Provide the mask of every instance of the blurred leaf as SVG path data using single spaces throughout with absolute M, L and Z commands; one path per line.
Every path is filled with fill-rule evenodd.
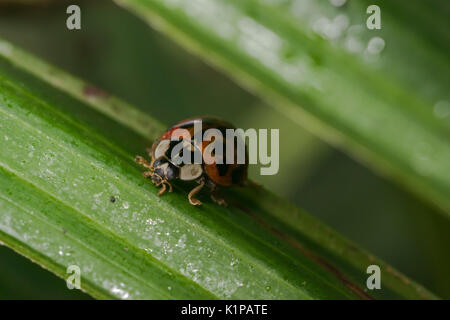
M 143 18 L 213 64 L 222 68 L 240 83 L 259 94 L 291 118 L 331 142 L 340 145 L 368 162 L 440 208 L 448 216 L 450 210 L 450 130 L 448 93 L 449 67 L 444 44 L 443 48 L 434 46 L 437 42 L 410 33 L 407 19 L 404 26 L 391 16 L 402 11 L 402 5 L 388 5 L 382 8 L 384 33 L 369 33 L 365 26 L 367 4 L 353 1 L 338 9 L 327 1 L 267 0 L 188 0 L 115 0 L 120 4 L 130 9 Z M 448 29 L 448 19 L 438 11 L 442 3 L 436 4 L 437 9 L 430 9 L 425 2 L 413 1 L 407 7 L 418 15 L 424 26 L 427 21 Z M 412 89 L 418 83 L 410 78 L 427 81 L 427 85 L 432 87 L 432 93 Z M 397 48 L 388 54 L 392 59 L 383 60 L 384 47 Z M 411 62 L 425 65 L 409 73 Z M 394 67 L 397 60 L 403 69 Z M 431 101 L 440 97 L 439 101 Z
M 3 6 L 9 7 L 9 6 L 13 7 L 28 6 L 43 6 L 51 4 L 53 2 L 57 2 L 54 0 L 0 0 L 0 7 Z
M 36 265 L 24 257 L 17 254 L 8 248 L 0 245 L 0 274 L 2 275 L 0 279 L 0 300 L 23 299 L 91 299 L 89 296 L 78 290 L 68 290 L 66 282 Z
M 133 163 L 134 156 L 142 153 L 149 139 L 154 139 L 163 129 L 161 124 L 114 97 L 50 66 L 1 40 L 0 45 L 0 201 L 0 241 L 63 278 L 69 265 L 78 265 L 81 269 L 83 290 L 96 298 L 177 298 L 181 299 L 224 298 L 314 299 L 327 298 L 436 298 L 433 294 L 347 241 L 304 212 L 261 188 L 236 188 L 226 192 L 230 207 L 222 208 L 206 200 L 201 208 L 191 206 L 186 199 L 186 189 L 178 184 L 174 193 L 159 198 L 153 185 L 141 177 L 141 169 Z M 366 269 L 369 264 L 378 264 L 383 270 L 383 289 L 368 293 L 364 289 L 367 276 Z

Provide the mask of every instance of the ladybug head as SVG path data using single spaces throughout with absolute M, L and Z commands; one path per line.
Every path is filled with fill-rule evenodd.
M 179 175 L 179 169 L 164 157 L 162 157 L 155 160 L 152 165 L 153 172 L 151 178 L 153 183 L 157 185 L 172 180 L 176 179 Z

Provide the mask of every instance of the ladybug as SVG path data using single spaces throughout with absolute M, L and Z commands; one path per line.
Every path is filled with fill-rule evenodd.
M 143 176 L 150 179 L 157 186 L 161 186 L 158 192 L 158 196 L 164 194 L 168 188 L 170 193 L 173 190 L 170 181 L 178 179 L 186 181 L 195 181 L 199 184 L 191 190 L 188 195 L 188 199 L 191 204 L 197 206 L 203 203 L 194 197 L 205 185 L 211 190 L 211 199 L 220 205 L 227 206 L 225 200 L 219 197 L 216 191 L 218 186 L 226 187 L 244 184 L 247 180 L 248 156 L 246 146 L 244 163 L 241 164 L 236 161 L 237 157 L 237 142 L 235 137 L 234 150 L 235 161 L 231 164 L 223 163 L 217 163 L 213 160 L 208 162 L 202 160 L 201 164 L 193 161 L 185 163 L 179 161 L 186 151 L 193 160 L 196 152 L 200 152 L 203 157 L 203 151 L 213 146 L 211 139 L 207 141 L 202 141 L 197 147 L 194 141 L 194 127 L 195 123 L 201 121 L 201 137 L 209 129 L 218 129 L 222 135 L 224 158 L 226 158 L 226 129 L 235 129 L 234 126 L 227 122 L 216 118 L 208 117 L 198 117 L 184 120 L 176 124 L 163 133 L 161 137 L 155 141 L 148 153 L 151 158 L 150 164 L 142 156 L 136 156 L 135 161 L 149 170 L 143 172 Z M 171 158 L 173 149 L 180 141 L 171 139 L 172 135 L 176 129 L 185 129 L 189 136 L 182 138 L 183 147 L 179 154 L 175 157 Z

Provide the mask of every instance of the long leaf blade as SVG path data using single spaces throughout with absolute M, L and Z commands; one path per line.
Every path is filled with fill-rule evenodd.
M 369 33 L 356 37 L 353 30 L 365 29 L 365 11 L 368 4 L 352 2 L 342 9 L 336 9 L 327 1 L 286 1 L 232 0 L 193 1 L 171 0 L 116 0 L 121 4 L 177 40 L 183 45 L 225 71 L 242 84 L 268 100 L 270 104 L 293 119 L 334 144 L 340 145 L 440 208 L 447 217 L 450 210 L 450 121 L 436 114 L 432 99 L 440 98 L 441 104 L 448 100 L 449 67 L 448 60 L 440 49 L 429 48 L 427 43 L 408 31 L 408 25 L 401 25 L 388 13 L 399 13 L 401 9 L 392 4 L 383 9 L 383 30 L 389 30 L 379 34 L 388 40 L 379 37 L 360 56 L 348 52 L 363 45 Z M 409 7 L 424 19 L 430 14 L 439 15 L 427 8 L 420 9 L 423 3 L 415 2 Z M 426 97 L 427 92 L 412 80 L 426 78 L 435 93 Z M 395 48 L 386 54 L 393 59 L 379 59 L 380 52 L 386 44 Z M 407 73 L 399 74 L 394 66 L 397 62 L 406 70 L 412 69 L 416 76 Z M 401 58 L 402 53 L 410 58 L 407 63 L 419 66 L 413 69 L 405 66 L 406 60 Z M 448 24 L 447 18 L 433 20 L 432 24 Z M 338 40 L 346 44 L 348 48 L 336 45 Z M 397 45 L 400 39 L 407 43 Z M 426 56 L 428 63 L 421 61 Z
M 136 152 L 142 152 L 148 143 L 143 135 L 153 139 L 161 124 L 144 115 L 136 117 L 137 111 L 126 104 L 46 64 L 1 40 L 0 45 L 0 200 L 2 211 L 0 217 L 0 239 L 9 246 L 60 276 L 65 278 L 67 265 L 77 265 L 82 269 L 82 289 L 97 298 L 166 298 L 307 299 L 356 298 L 434 298 L 434 295 L 348 242 L 305 213 L 260 188 L 247 188 L 229 191 L 228 196 L 232 205 L 226 209 L 205 201 L 203 208 L 192 207 L 186 200 L 186 190 L 182 185 L 176 186 L 176 192 L 160 198 L 156 195 L 156 188 L 140 177 L 140 169 L 132 162 Z M 365 269 L 370 264 L 378 264 L 384 271 L 383 290 L 367 293 L 364 289 L 366 276 Z M 294 219 L 296 227 L 292 227 L 287 219 Z

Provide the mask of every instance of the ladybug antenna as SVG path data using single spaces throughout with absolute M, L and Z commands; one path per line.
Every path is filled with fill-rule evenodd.
M 154 169 L 153 165 L 156 159 L 152 158 L 151 163 L 150 161 L 149 167 L 150 171 L 154 172 L 155 169 Z

